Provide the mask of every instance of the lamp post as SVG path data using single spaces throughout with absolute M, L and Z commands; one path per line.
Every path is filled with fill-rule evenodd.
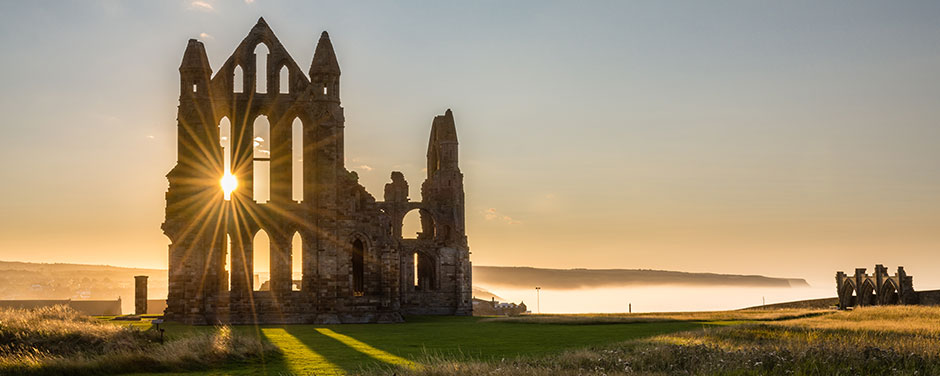
M 537 293 L 537 313 L 540 314 L 540 291 L 541 287 L 537 286 L 536 285 L 535 289 Z

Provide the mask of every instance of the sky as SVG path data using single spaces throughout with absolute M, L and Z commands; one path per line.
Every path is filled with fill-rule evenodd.
M 532 1 L 421 2 L 193 1 L 143 2 L 103 1 L 0 2 L 0 110 L 3 114 L 0 177 L 0 260 L 71 262 L 166 268 L 168 240 L 162 233 L 167 173 L 175 163 L 179 63 L 189 37 L 204 41 L 212 68 L 216 71 L 262 15 L 300 66 L 308 67 L 321 30 L 329 32 L 342 69 L 342 100 L 346 115 L 346 165 L 377 198 L 393 170 L 402 171 L 410 183 L 412 200 L 418 200 L 431 118 L 452 108 L 460 137 L 461 168 L 465 176 L 467 227 L 474 265 L 522 265 L 559 268 L 643 268 L 807 278 L 811 283 L 830 284 L 837 270 L 904 265 L 919 289 L 939 288 L 940 205 L 940 3 L 856 1 L 578 2 Z

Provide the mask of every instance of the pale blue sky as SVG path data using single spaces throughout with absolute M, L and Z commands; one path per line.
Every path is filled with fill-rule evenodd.
M 468 229 L 474 263 L 485 265 L 652 268 L 778 275 L 828 281 L 834 271 L 882 263 L 906 265 L 911 273 L 940 287 L 940 276 L 929 281 L 940 237 L 940 2 L 562 2 L 534 1 L 317 3 L 304 1 L 102 1 L 0 2 L 0 110 L 4 114 L 0 196 L 0 259 L 166 266 L 166 240 L 162 235 L 164 175 L 175 162 L 175 122 L 179 63 L 188 38 L 203 40 L 215 70 L 262 15 L 301 67 L 308 67 L 319 32 L 329 30 L 341 65 L 348 167 L 359 172 L 363 184 L 378 197 L 391 169 L 403 171 L 417 200 L 431 118 L 449 108 L 455 110 L 467 187 Z

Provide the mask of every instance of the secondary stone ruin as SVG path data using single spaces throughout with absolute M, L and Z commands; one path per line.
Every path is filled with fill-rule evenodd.
M 840 309 L 846 309 L 850 307 L 880 305 L 903 304 L 920 304 L 919 294 L 913 288 L 913 277 L 907 275 L 903 267 L 899 266 L 895 275 L 889 275 L 886 267 L 878 263 L 875 267 L 875 275 L 868 275 L 865 268 L 855 268 L 855 275 L 847 275 L 840 270 L 836 275 L 837 289 Z
M 345 323 L 402 321 L 402 314 L 470 315 L 472 311 L 470 254 L 465 231 L 463 176 L 458 166 L 458 141 L 452 111 L 433 118 L 427 152 L 427 176 L 421 186 L 421 201 L 410 201 L 407 181 L 401 172 L 392 172 L 381 202 L 359 185 L 357 173 L 346 170 L 344 148 L 344 110 L 340 103 L 340 69 L 328 33 L 322 32 L 307 75 L 295 62 L 261 18 L 214 76 L 203 43 L 190 39 L 182 59 L 178 116 L 178 162 L 167 176 L 169 181 L 164 232 L 169 238 L 169 288 L 165 318 L 193 324 L 236 323 Z M 253 240 L 262 230 L 270 240 L 270 279 L 262 289 L 254 270 Z M 410 211 L 419 211 L 422 230 L 415 239 L 402 238 L 403 217 Z M 301 277 L 295 280 L 292 259 L 300 251 Z M 301 249 L 292 249 L 292 238 L 301 237 Z

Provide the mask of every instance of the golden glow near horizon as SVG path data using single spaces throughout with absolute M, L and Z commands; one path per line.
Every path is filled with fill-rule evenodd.
M 231 200 L 231 194 L 238 186 L 238 179 L 227 170 L 219 182 L 223 190 L 225 200 Z
M 307 65 L 320 30 L 329 30 L 342 68 L 342 100 L 349 113 L 343 133 L 344 164 L 375 199 L 380 201 L 391 171 L 401 171 L 410 185 L 409 200 L 420 202 L 431 116 L 452 106 L 460 142 L 460 168 L 465 177 L 466 227 L 473 265 L 519 265 L 561 268 L 642 268 L 801 277 L 829 286 L 835 271 L 880 264 L 907 266 L 921 288 L 940 288 L 936 250 L 940 248 L 940 126 L 940 48 L 940 2 L 873 3 L 855 7 L 785 3 L 746 5 L 611 2 L 603 10 L 570 2 L 544 3 L 524 0 L 507 4 L 498 18 L 488 8 L 462 2 L 410 7 L 391 2 L 351 8 L 358 15 L 340 23 L 327 15 L 351 12 L 345 3 L 222 2 L 211 11 L 172 1 L 147 3 L 65 2 L 53 8 L 32 2 L 0 2 L 0 20 L 11 29 L 30 30 L 36 38 L 7 37 L 0 71 L 8 74 L 0 88 L 0 108 L 5 114 L 0 216 L 0 260 L 79 263 L 166 268 L 169 241 L 159 226 L 165 215 L 166 178 L 178 157 L 178 69 L 189 37 L 203 40 L 211 67 L 217 72 L 262 14 L 300 66 Z M 270 175 L 254 172 L 253 118 L 229 111 L 203 115 L 219 119 L 219 142 L 226 152 L 203 151 L 218 164 L 210 174 L 239 171 L 240 199 L 251 200 Z M 277 155 L 292 172 L 294 201 L 302 201 L 301 184 L 307 160 L 301 122 L 277 119 L 262 137 L 268 142 L 277 128 L 297 141 Z M 418 212 L 410 213 L 403 232 L 410 238 L 421 229 Z M 79 63 L 49 68 L 42 57 L 64 55 Z M 120 48 L 88 48 L 77 39 Z M 51 87 L 58 102 L 48 112 Z M 240 170 L 231 165 L 233 154 L 241 158 Z M 435 64 L 422 63 L 432 50 Z M 140 27 L 160 20 L 160 28 Z

